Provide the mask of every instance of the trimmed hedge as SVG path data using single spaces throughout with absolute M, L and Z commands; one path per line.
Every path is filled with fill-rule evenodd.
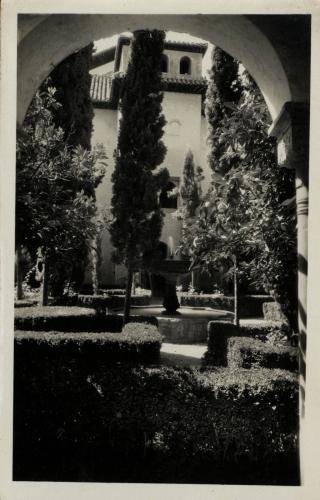
M 14 301 L 14 307 L 17 308 L 22 308 L 35 306 L 37 303 L 37 301 L 32 299 L 20 299 Z
M 228 362 L 227 358 L 228 344 L 228 339 L 231 337 L 250 337 L 259 339 L 263 341 L 270 341 L 274 343 L 288 337 L 290 333 L 289 325 L 283 322 L 272 322 L 263 320 L 253 321 L 244 321 L 244 319 L 238 327 L 231 323 L 224 321 L 212 321 L 208 323 L 208 349 L 204 356 L 204 364 L 218 366 L 227 366 Z
M 120 315 L 114 314 L 102 315 L 97 313 L 94 309 L 78 307 L 47 306 L 45 307 L 34 307 L 20 308 L 15 311 L 15 330 L 53 331 L 72 332 L 121 332 L 123 320 Z M 130 322 L 148 323 L 157 326 L 158 324 L 157 319 L 154 317 L 130 316 Z
M 123 294 L 119 295 L 114 294 L 110 294 L 110 296 L 104 295 L 78 295 L 77 301 L 77 305 L 85 307 L 91 307 L 96 309 L 98 313 L 105 313 L 107 308 L 110 309 L 119 309 L 123 307 L 125 298 Z M 146 295 L 133 295 L 131 298 L 131 306 L 144 306 L 150 304 L 150 296 Z
M 225 369 L 218 369 L 201 373 L 197 370 L 164 367 L 154 368 L 113 365 L 107 368 L 99 364 L 93 367 L 68 356 L 57 358 L 55 363 L 38 358 L 30 363 L 29 356 L 25 356 L 16 341 L 15 353 L 14 424 L 14 480 L 130 482 L 265 484 L 299 484 L 297 441 L 298 411 L 298 384 L 296 375 L 285 371 L 259 369 L 230 371 Z
M 273 302 L 267 303 L 269 302 L 266 302 L 262 304 L 263 310 L 263 315 L 265 320 L 272 321 L 282 321 L 286 322 L 287 320 L 283 312 L 279 303 Z
M 44 359 L 50 362 L 55 362 L 60 359 L 75 359 L 79 362 L 90 364 L 113 362 L 124 360 L 132 362 L 143 361 L 156 361 L 159 357 L 162 338 L 156 327 L 152 325 L 136 323 L 127 325 L 121 333 L 65 332 L 15 331 L 15 346 L 18 362 L 29 360 L 29 363 L 38 363 Z
M 253 338 L 245 337 L 232 337 L 228 339 L 228 346 L 227 353 L 228 367 L 231 369 L 243 368 L 250 369 L 256 366 L 261 366 L 267 368 L 278 368 L 293 371 L 298 371 L 298 356 L 297 349 L 291 346 L 273 345 Z
M 220 294 L 181 294 L 180 299 L 181 305 L 195 307 L 210 307 L 214 309 L 221 309 L 233 312 L 234 308 L 234 296 L 227 296 Z M 275 301 L 271 296 L 265 295 L 244 295 L 239 297 L 239 314 L 241 318 L 263 318 L 263 303 L 271 302 Z

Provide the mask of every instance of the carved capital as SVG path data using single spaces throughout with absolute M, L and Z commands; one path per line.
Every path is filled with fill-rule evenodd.
M 269 130 L 269 135 L 276 137 L 277 141 L 278 159 L 279 165 L 288 168 L 294 168 L 298 171 L 300 171 L 300 175 L 307 184 L 309 156 L 309 103 L 299 102 L 286 102 L 279 115 L 272 125 Z

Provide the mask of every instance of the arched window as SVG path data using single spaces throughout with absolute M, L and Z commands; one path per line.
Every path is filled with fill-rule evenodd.
M 161 193 L 160 196 L 160 207 L 163 208 L 171 208 L 176 209 L 177 207 L 177 198 L 176 185 L 171 181 L 169 181 L 167 185 Z
M 182 57 L 180 61 L 180 74 L 191 74 L 191 61 L 189 57 Z
M 161 60 L 161 72 L 163 73 L 167 73 L 168 71 L 168 59 L 167 55 L 163 54 Z
M 181 124 L 180 120 L 176 119 L 173 119 L 168 122 L 166 126 L 166 134 L 170 136 L 179 136 L 181 132 Z

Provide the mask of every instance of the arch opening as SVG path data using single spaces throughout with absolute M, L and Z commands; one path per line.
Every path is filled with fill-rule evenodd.
M 168 56 L 164 54 L 162 55 L 161 64 L 161 72 L 164 73 L 168 73 L 169 65 L 169 63 Z

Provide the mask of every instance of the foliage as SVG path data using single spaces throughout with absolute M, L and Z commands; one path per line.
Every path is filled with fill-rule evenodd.
M 258 339 L 238 337 L 233 337 L 228 340 L 228 368 L 233 369 L 243 368 L 250 369 L 253 367 L 261 366 L 270 369 L 278 368 L 293 371 L 298 371 L 298 363 L 297 348 L 290 346 L 276 345 L 265 343 Z
M 55 126 L 53 118 L 54 111 L 60 107 L 56 100 L 55 89 L 49 86 L 46 92 L 37 92 L 29 108 L 24 125 L 18 136 L 17 151 L 16 229 L 16 244 L 21 244 L 27 247 L 31 254 L 35 254 L 36 249 L 40 247 L 52 270 L 57 273 L 60 268 L 72 270 L 75 254 L 84 256 L 84 249 L 89 246 L 101 223 L 97 214 L 94 198 L 83 193 L 86 185 L 92 190 L 102 181 L 105 169 L 105 155 L 102 146 L 98 146 L 90 152 L 79 146 L 72 148 L 66 144 L 63 130 Z M 70 279 L 70 275 L 65 275 L 65 280 Z M 54 279 L 53 271 L 50 280 Z
M 117 482 L 217 483 L 272 484 L 298 484 L 298 472 L 296 468 L 298 420 L 298 381 L 294 374 L 280 370 L 254 369 L 200 371 L 163 367 L 133 367 L 126 364 L 113 365 L 79 363 L 82 354 L 59 356 L 60 347 L 51 350 L 51 356 L 41 357 L 41 348 L 33 349 L 33 356 L 26 356 L 28 341 L 15 346 L 15 362 L 14 479 Z M 64 458 L 57 462 L 57 455 Z
M 91 77 L 89 72 L 93 49 L 93 43 L 92 43 L 72 54 L 59 64 L 50 74 L 51 85 L 57 89 L 56 96 L 57 101 L 62 105 L 53 112 L 53 117 L 55 125 L 63 129 L 66 141 L 71 147 L 81 146 L 85 149 L 90 150 L 91 146 L 92 123 L 93 117 L 93 105 L 90 96 L 90 91 Z M 86 193 L 94 197 L 94 191 L 89 183 Z
M 214 294 L 189 294 L 182 293 L 180 296 L 181 305 L 193 307 L 210 307 L 214 309 L 221 309 L 225 311 L 234 311 L 234 297 L 225 295 L 220 293 Z M 263 305 L 265 304 L 274 303 L 272 297 L 265 295 L 239 295 L 239 315 L 243 318 L 263 318 Z
M 50 331 L 71 332 L 120 332 L 122 328 L 122 319 L 120 315 L 116 314 L 106 314 L 102 314 L 98 307 L 93 308 L 94 304 L 88 303 L 86 307 L 68 306 L 23 307 L 15 309 L 15 317 L 14 324 L 16 330 Z M 158 324 L 156 317 L 142 317 L 137 315 L 135 316 L 130 316 L 129 321 L 133 323 L 145 323 L 157 326 Z
M 159 355 L 162 339 L 156 326 L 143 323 L 129 323 L 123 331 L 118 333 L 102 332 L 91 332 L 31 331 L 15 331 L 15 338 L 16 346 L 19 346 L 24 352 L 26 357 L 38 356 L 38 349 L 44 358 L 50 358 L 53 363 L 56 357 L 61 358 L 76 356 L 78 364 L 82 362 L 89 365 L 98 363 L 115 362 L 122 360 L 127 360 L 128 362 L 147 361 L 155 361 Z
M 229 149 L 226 154 L 239 162 L 238 170 L 241 174 L 243 187 L 248 205 L 247 210 L 249 217 L 249 230 L 250 240 L 254 241 L 256 246 L 255 252 L 251 252 L 250 272 L 252 281 L 259 287 L 263 287 L 267 292 L 271 293 L 280 304 L 293 329 L 297 328 L 297 255 L 296 216 L 293 203 L 295 192 L 294 171 L 278 167 L 275 148 L 275 139 L 268 137 L 267 131 L 270 124 L 270 118 L 264 100 L 255 83 L 245 71 L 242 76 L 243 94 L 238 107 L 234 109 L 232 117 L 223 122 L 223 140 L 229 144 Z
M 233 105 L 238 103 L 242 91 L 238 77 L 238 63 L 230 56 L 217 46 L 212 53 L 212 63 L 209 82 L 206 97 L 206 104 L 205 108 L 208 125 L 208 136 L 207 140 L 209 147 L 208 161 L 212 171 L 217 171 L 223 173 L 230 168 L 230 163 L 225 161 L 223 155 L 225 151 L 225 144 L 221 137 L 222 130 L 221 125 L 224 118 L 229 116 Z
M 183 173 L 183 178 L 182 185 L 180 189 L 181 203 L 181 215 L 184 220 L 194 217 L 201 200 L 201 192 L 200 183 L 203 178 L 202 173 L 202 169 L 198 166 L 195 172 L 194 158 L 193 154 L 190 149 L 187 153 L 184 164 Z
M 157 169 L 165 157 L 166 149 L 161 139 L 165 122 L 161 106 L 162 99 L 161 86 L 161 56 L 164 44 L 164 32 L 148 30 L 135 32 L 132 47 L 131 57 L 122 87 L 120 127 L 115 162 L 115 169 L 112 176 L 113 189 L 112 204 L 112 211 L 113 219 L 110 225 L 111 240 L 115 248 L 114 260 L 127 266 L 128 274 L 125 313 L 125 321 L 128 314 L 133 266 L 134 262 L 142 258 L 144 253 L 156 248 L 161 232 L 163 215 L 159 206 L 159 194 L 168 182 L 168 173 L 166 169 Z
M 54 125 L 64 131 L 64 139 L 67 145 L 73 148 L 80 146 L 85 150 L 91 150 L 91 141 L 93 114 L 93 104 L 90 96 L 91 76 L 89 72 L 91 63 L 93 48 L 93 42 L 86 47 L 73 53 L 54 68 L 49 78 L 50 86 L 56 88 L 56 100 L 61 104 L 52 111 Z M 79 288 L 83 281 L 85 270 L 88 266 L 88 261 L 95 263 L 92 267 L 93 278 L 99 279 L 94 273 L 99 264 L 99 249 L 96 244 L 100 231 L 100 226 L 96 237 L 91 241 L 91 252 L 84 239 L 83 244 L 73 251 L 73 263 L 70 281 L 75 288 Z M 70 263 L 60 261 L 59 266 L 55 266 L 54 279 L 51 280 L 51 291 L 56 296 L 62 296 L 65 285 L 65 276 L 70 274 Z M 74 180 L 73 192 L 70 196 L 76 196 L 79 191 L 95 200 L 95 187 L 89 179 L 80 178 Z M 40 91 L 46 91 L 48 82 L 44 82 Z M 100 215 L 99 226 L 103 223 L 103 214 Z M 67 292 L 71 289 L 68 285 Z
M 209 122 L 209 135 L 208 140 L 210 147 L 209 161 L 212 169 L 212 185 L 201 207 L 197 219 L 187 227 L 183 246 L 189 248 L 194 265 L 200 265 L 210 272 L 216 270 L 225 272 L 225 278 L 234 281 L 236 298 L 238 289 L 237 280 L 251 283 L 271 294 L 280 304 L 293 329 L 296 329 L 297 309 L 297 290 L 296 217 L 292 209 L 294 197 L 294 172 L 278 168 L 276 155 L 274 138 L 267 137 L 270 118 L 264 100 L 255 83 L 245 71 L 236 76 L 236 62 L 231 63 L 228 56 L 223 56 L 218 50 L 213 57 L 213 64 L 207 98 L 207 114 Z M 225 88 L 221 83 L 225 80 Z M 224 95 L 228 90 L 228 96 Z
M 204 365 L 227 366 L 228 362 L 228 340 L 232 337 L 249 337 L 261 340 L 271 344 L 276 344 L 286 342 L 290 331 L 287 324 L 283 322 L 275 322 L 260 320 L 255 322 L 242 320 L 239 326 L 226 321 L 211 321 L 208 325 L 208 349 L 204 356 Z

